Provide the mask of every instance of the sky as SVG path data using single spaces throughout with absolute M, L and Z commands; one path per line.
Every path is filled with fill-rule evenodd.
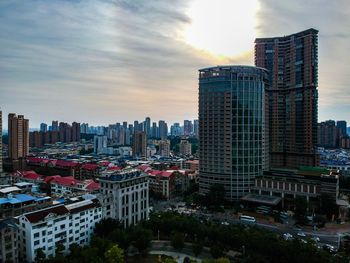
M 350 121 L 350 94 L 348 86 L 350 79 L 348 63 L 350 59 L 350 2 L 346 0 L 297 0 L 291 1 L 269 0 L 81 0 L 7 0 L 0 2 L 0 103 L 6 128 L 6 117 L 9 112 L 25 115 L 30 121 L 30 127 L 38 127 L 41 122 L 49 123 L 53 120 L 87 122 L 92 125 L 103 125 L 124 121 L 143 120 L 147 115 L 157 122 L 160 118 L 169 122 L 181 122 L 185 119 L 196 119 L 198 107 L 198 68 L 226 64 L 242 64 L 253 65 L 254 41 L 256 37 L 282 36 L 313 27 L 319 30 L 319 121 L 333 119 Z

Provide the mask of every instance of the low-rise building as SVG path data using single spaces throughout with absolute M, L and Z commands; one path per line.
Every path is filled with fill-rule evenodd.
M 69 204 L 61 204 L 47 208 L 24 214 L 18 217 L 19 236 L 18 241 L 20 258 L 21 262 L 34 262 L 38 248 L 45 253 L 46 257 L 55 256 L 55 249 L 59 244 L 63 244 L 63 253 L 66 254 L 69 252 L 69 245 L 76 243 L 82 246 L 89 244 L 91 236 L 93 232 L 96 223 L 102 219 L 102 208 L 98 199 L 79 200 L 79 201 Z
M 140 221 L 148 218 L 149 214 L 149 189 L 148 174 L 136 169 L 125 169 L 123 170 L 116 170 L 104 171 L 99 179 L 101 189 L 101 193 L 103 197 L 102 204 L 103 204 L 104 218 L 111 218 L 119 220 L 123 222 L 125 226 L 133 225 Z
M 255 184 L 251 189 L 251 193 L 243 197 L 242 200 L 256 202 L 264 202 L 264 196 L 276 197 L 273 204 L 276 205 L 276 201 L 282 201 L 282 207 L 293 205 L 296 197 L 304 197 L 308 203 L 314 207 L 318 207 L 320 203 L 320 197 L 325 195 L 334 200 L 334 204 L 339 194 L 339 172 L 322 168 L 308 167 L 301 167 L 300 170 L 284 170 L 280 169 L 265 171 L 263 175 L 255 178 Z

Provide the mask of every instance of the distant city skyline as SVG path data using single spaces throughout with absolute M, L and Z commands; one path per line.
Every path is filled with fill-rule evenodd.
M 319 30 L 319 122 L 330 119 L 345 120 L 349 123 L 350 104 L 348 64 L 349 59 L 348 50 L 350 36 L 347 32 L 350 25 L 350 4 L 345 0 L 331 1 L 322 0 L 305 2 L 301 0 L 291 1 L 266 0 L 234 1 L 227 0 L 213 1 L 208 0 L 144 1 L 99 1 L 95 0 L 79 1 L 24 1 L 15 0 L 0 2 L 0 71 L 1 87 L 0 106 L 4 117 L 12 112 L 23 114 L 29 119 L 31 127 L 38 127 L 43 120 L 61 119 L 67 122 L 77 121 L 100 125 L 119 119 L 130 121 L 142 118 L 145 112 L 154 119 L 164 119 L 171 123 L 187 119 L 197 119 L 198 88 L 197 69 L 213 65 L 236 64 L 253 65 L 254 39 L 260 37 L 283 36 L 311 27 Z

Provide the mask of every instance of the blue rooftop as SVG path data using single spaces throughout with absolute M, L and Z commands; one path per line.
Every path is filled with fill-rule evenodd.
M 34 197 L 30 195 L 24 194 L 17 194 L 10 198 L 0 198 L 0 205 L 7 204 L 15 204 L 24 203 L 30 201 L 39 201 L 47 199 L 46 197 Z

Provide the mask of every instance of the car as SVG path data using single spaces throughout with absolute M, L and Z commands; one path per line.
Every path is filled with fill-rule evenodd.
M 320 242 L 320 238 L 316 236 L 312 237 L 310 239 L 317 243 L 318 242 Z
M 325 244 L 323 247 L 323 249 L 332 253 L 335 253 L 337 250 L 335 247 L 329 244 Z
M 300 231 L 296 234 L 300 237 L 306 237 L 306 234 L 304 232 Z
M 301 242 L 305 244 L 307 244 L 307 241 L 303 239 L 300 239 Z
M 285 233 L 284 232 L 283 237 L 285 240 L 289 240 L 293 239 L 293 235 L 289 233 Z
M 222 225 L 229 226 L 229 223 L 225 221 L 221 222 Z

